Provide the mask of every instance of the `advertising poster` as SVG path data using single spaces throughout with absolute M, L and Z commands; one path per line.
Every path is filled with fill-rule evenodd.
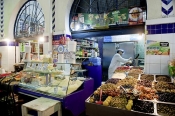
M 146 54 L 149 55 L 170 55 L 170 51 L 169 42 L 161 42 L 149 40 L 147 40 L 147 47 Z

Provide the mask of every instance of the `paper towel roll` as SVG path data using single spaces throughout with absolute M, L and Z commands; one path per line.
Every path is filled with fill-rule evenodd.
M 64 54 L 58 54 L 58 63 L 64 63 Z
M 77 42 L 73 41 L 68 41 L 68 51 L 71 51 L 76 52 L 76 48 Z

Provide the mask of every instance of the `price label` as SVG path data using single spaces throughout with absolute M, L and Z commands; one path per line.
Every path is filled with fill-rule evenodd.
M 41 71 L 42 71 L 42 63 L 38 63 L 40 64 L 37 64 L 36 70 Z
M 31 63 L 29 62 L 28 61 L 26 68 L 30 68 L 31 67 Z
M 36 69 L 36 63 L 32 63 L 32 66 L 30 66 L 34 69 Z
M 46 71 L 48 68 L 48 63 L 44 63 L 43 66 L 43 71 Z

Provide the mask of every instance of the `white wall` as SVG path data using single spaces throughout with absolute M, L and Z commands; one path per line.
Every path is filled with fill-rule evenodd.
M 155 19 L 162 18 L 162 13 L 161 9 L 162 5 L 161 0 L 147 0 L 147 18 L 148 20 L 153 19 Z M 174 6 L 174 7 L 175 10 L 175 6 L 175 3 Z M 175 13 L 175 11 L 174 10 L 174 15 Z
M 70 11 L 73 1 L 74 0 L 64 0 L 64 2 L 61 0 L 55 0 L 55 7 L 56 5 L 55 12 L 55 26 L 56 24 L 55 30 L 55 34 L 62 34 L 67 33 L 65 34 L 70 34 L 69 25 L 69 17 Z

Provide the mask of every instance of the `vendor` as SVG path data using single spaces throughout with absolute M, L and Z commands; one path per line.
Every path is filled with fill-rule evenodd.
M 110 79 L 114 73 L 117 68 L 121 66 L 121 63 L 127 64 L 125 63 L 131 63 L 131 58 L 132 60 L 131 56 L 129 59 L 126 59 L 122 58 L 122 54 L 124 53 L 124 50 L 120 49 L 118 49 L 117 52 L 113 57 L 110 64 L 108 71 L 108 79 Z

